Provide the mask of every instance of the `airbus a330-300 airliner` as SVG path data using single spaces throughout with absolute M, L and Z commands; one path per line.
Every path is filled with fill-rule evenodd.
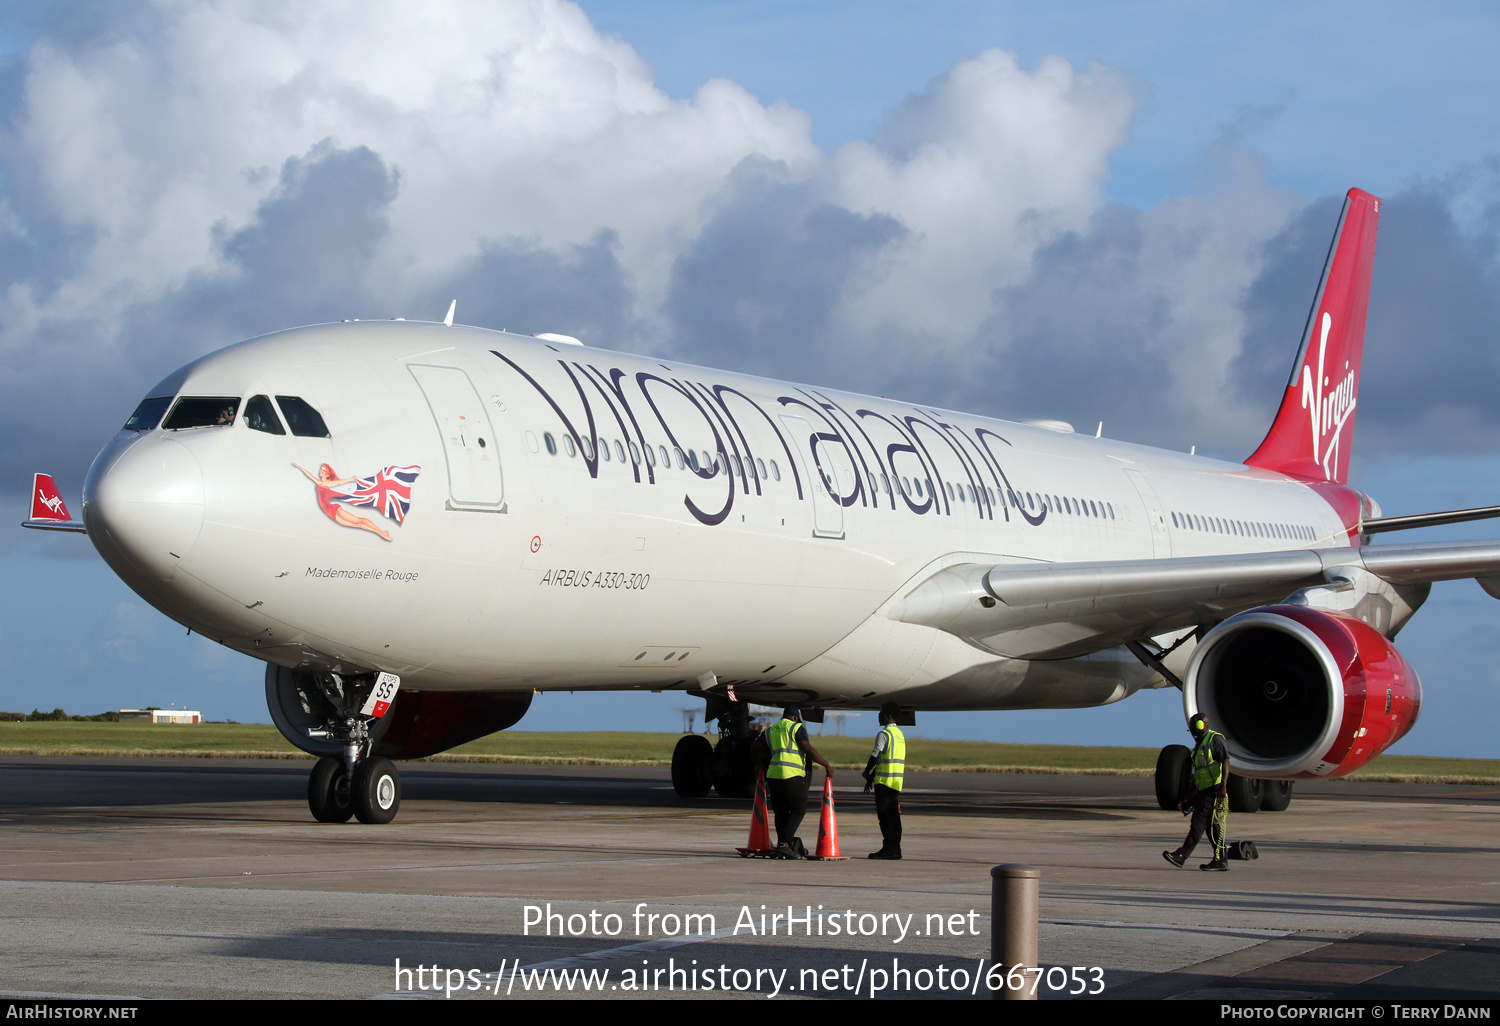
M 517 723 L 539 690 L 678 690 L 705 698 L 721 737 L 684 736 L 673 755 L 672 780 L 680 794 L 745 796 L 752 785 L 748 701 L 802 704 L 816 720 L 823 710 L 899 705 L 903 712 L 1079 707 L 1112 704 L 1143 688 L 1176 687 L 1227 736 L 1238 807 L 1285 808 L 1293 779 L 1337 776 L 1357 769 L 1408 731 L 1421 705 L 1420 680 L 1390 641 L 1439 580 L 1472 577 L 1500 597 L 1500 542 L 1367 545 L 1374 533 L 1497 515 L 1497 508 L 1383 518 L 1373 500 L 1346 484 L 1380 200 L 1350 190 L 1286 391 L 1268 436 L 1243 465 L 1078 434 L 1060 421 L 1011 422 L 613 352 L 559 334 L 517 335 L 442 322 L 358 321 L 297 328 L 234 344 L 179 369 L 150 391 L 86 475 L 81 521 L 72 521 L 50 478 L 38 474 L 28 526 L 84 531 L 113 570 L 150 604 L 195 632 L 264 661 L 271 718 L 291 744 L 318 757 L 308 799 L 317 820 L 389 822 L 401 801 L 395 760 L 434 754 Z M 1158 761 L 1157 797 L 1168 807 L 1180 798 L 1186 749 L 1172 745 Z

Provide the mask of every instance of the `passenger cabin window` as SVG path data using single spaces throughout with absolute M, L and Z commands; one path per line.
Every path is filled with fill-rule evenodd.
M 563 436 L 563 445 L 566 453 L 569 458 L 575 457 L 576 453 L 575 445 L 572 437 L 569 433 Z
M 320 413 L 300 397 L 277 395 L 276 400 L 293 436 L 312 437 L 329 438 L 330 434 Z
M 140 432 L 154 430 L 161 421 L 163 415 L 172 402 L 173 396 L 149 397 L 141 402 L 124 425 L 123 430 Z
M 543 440 L 545 447 L 550 455 L 556 456 L 557 452 L 557 446 L 553 435 L 549 432 L 544 432 Z
M 171 430 L 232 425 L 239 406 L 239 397 L 194 397 L 184 396 L 179 399 L 163 425 L 165 429 Z
M 258 395 L 247 401 L 244 411 L 244 421 L 250 429 L 276 435 L 285 435 L 285 431 L 268 396 Z

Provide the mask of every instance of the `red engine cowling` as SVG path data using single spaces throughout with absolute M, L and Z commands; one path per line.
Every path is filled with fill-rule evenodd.
M 1329 778 L 1354 771 L 1402 737 L 1416 721 L 1421 703 L 1421 682 L 1404 658 L 1382 634 L 1362 621 L 1343 614 L 1288 604 L 1253 609 L 1224 621 L 1205 636 L 1194 653 L 1185 677 L 1184 700 L 1188 717 L 1201 711 L 1226 739 L 1233 771 L 1245 776 L 1276 779 Z

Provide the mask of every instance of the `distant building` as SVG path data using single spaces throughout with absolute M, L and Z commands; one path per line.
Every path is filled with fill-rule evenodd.
M 166 723 L 173 724 L 198 724 L 202 722 L 200 711 L 167 709 L 148 708 L 146 709 L 120 709 L 119 714 L 121 722 L 147 720 L 154 724 Z

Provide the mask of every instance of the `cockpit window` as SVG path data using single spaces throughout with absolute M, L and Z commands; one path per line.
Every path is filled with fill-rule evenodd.
M 146 398 L 142 401 L 124 425 L 123 430 L 142 432 L 155 429 L 161 421 L 163 415 L 172 402 L 172 396 Z
M 299 397 L 278 395 L 276 399 L 293 435 L 301 437 L 316 437 L 329 438 L 330 434 L 322 417 L 312 406 Z
M 213 426 L 225 426 L 233 424 L 240 401 L 238 397 L 202 397 L 182 396 L 177 402 L 163 425 L 166 430 L 177 430 Z
M 244 411 L 244 421 L 250 429 L 277 435 L 285 435 L 285 431 L 268 396 L 264 395 L 256 395 L 246 403 Z

